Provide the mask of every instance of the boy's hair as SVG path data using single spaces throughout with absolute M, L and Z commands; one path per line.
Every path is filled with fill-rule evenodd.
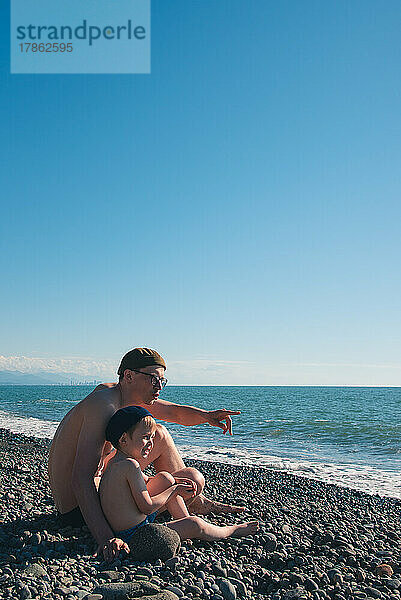
M 155 422 L 150 412 L 143 407 L 135 406 L 128 406 L 117 411 L 111 418 L 106 428 L 105 437 L 107 441 L 111 442 L 114 447 L 118 449 L 118 443 L 121 436 L 124 432 L 128 432 L 130 436 L 138 424 L 138 423 L 144 420 L 146 426 L 149 430 L 153 430 L 156 426 Z
M 151 434 L 156 428 L 156 423 L 154 419 L 151 415 L 147 415 L 127 430 L 126 433 L 131 437 L 134 431 L 138 425 L 140 423 L 144 423 L 146 430 L 148 430 Z

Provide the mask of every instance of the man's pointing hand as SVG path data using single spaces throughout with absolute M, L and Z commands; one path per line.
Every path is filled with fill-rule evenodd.
M 209 425 L 218 427 L 222 429 L 224 434 L 228 431 L 231 436 L 232 434 L 232 422 L 231 415 L 239 415 L 241 411 L 232 411 L 225 409 L 219 409 L 221 410 L 209 411 L 208 410 L 207 421 Z

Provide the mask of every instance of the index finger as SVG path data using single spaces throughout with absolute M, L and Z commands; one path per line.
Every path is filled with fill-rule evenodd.
M 233 411 L 225 409 L 223 409 L 223 413 L 224 412 L 228 415 L 237 415 L 241 414 L 241 411 Z
M 227 417 L 226 422 L 226 426 L 230 436 L 231 434 L 232 436 L 232 421 L 230 417 Z

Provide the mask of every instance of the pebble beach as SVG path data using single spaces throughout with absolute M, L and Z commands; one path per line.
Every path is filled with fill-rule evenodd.
M 183 599 L 232 600 L 239 598 L 282 600 L 362 600 L 367 599 L 400 600 L 401 584 L 401 500 L 368 495 L 362 492 L 267 469 L 191 460 L 186 463 L 199 468 L 207 478 L 206 494 L 213 499 L 246 506 L 246 511 L 240 515 L 211 515 L 206 518 L 215 524 L 255 520 L 260 521 L 260 530 L 255 536 L 218 542 L 184 542 L 176 556 L 165 561 L 137 562 L 128 555 L 121 556 L 111 564 L 94 557 L 95 543 L 87 529 L 59 529 L 47 479 L 47 455 L 50 441 L 0 430 L 0 599 L 45 598 L 73 600 L 102 600 L 140 597 L 155 600 Z

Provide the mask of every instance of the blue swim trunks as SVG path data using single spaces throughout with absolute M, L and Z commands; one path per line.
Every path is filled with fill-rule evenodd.
M 129 542 L 133 535 L 136 530 L 143 526 L 154 522 L 157 515 L 157 511 L 146 517 L 143 521 L 136 525 L 131 528 L 117 532 L 115 532 L 116 537 L 126 542 Z

